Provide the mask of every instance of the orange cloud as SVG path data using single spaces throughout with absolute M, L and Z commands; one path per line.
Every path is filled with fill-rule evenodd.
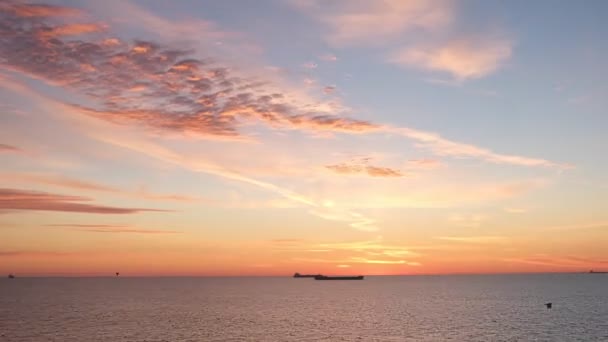
M 495 244 L 506 243 L 509 239 L 505 237 L 501 236 L 443 236 L 441 237 L 437 237 L 437 239 L 455 242 L 467 243 L 478 244 Z
M 91 224 L 54 224 L 46 226 L 55 227 L 62 227 L 69 228 L 73 230 L 85 232 L 104 233 L 124 233 L 147 234 L 177 234 L 182 233 L 177 231 L 164 230 L 160 230 L 140 229 L 128 226 L 113 225 Z
M 0 10 L 12 12 L 17 16 L 24 17 L 41 17 L 64 16 L 74 16 L 82 14 L 78 9 L 72 8 L 48 5 L 40 4 L 26 4 L 12 3 L 7 3 L 0 5 Z
M 426 48 L 422 47 L 407 47 L 393 54 L 389 59 L 392 62 L 400 65 L 418 67 L 433 71 L 447 72 L 457 79 L 462 80 L 479 78 L 487 75 L 495 71 L 511 56 L 512 50 L 512 44 L 509 40 L 501 39 L 459 39 L 448 42 L 444 45 Z
M 328 169 L 336 173 L 341 174 L 347 175 L 352 174 L 366 174 L 373 177 L 404 177 L 403 173 L 398 170 L 386 167 L 382 167 L 370 165 L 368 165 L 370 158 L 364 158 L 359 161 L 355 161 L 348 163 L 344 163 L 324 166 Z
M 33 191 L 16 189 L 0 189 L 0 209 L 15 210 L 55 211 L 103 214 L 130 214 L 148 211 L 164 211 L 156 209 L 130 208 L 124 208 L 82 203 L 92 200 L 85 197 L 64 195 Z
M 90 24 L 82 23 L 80 24 L 71 24 L 53 27 L 46 30 L 41 31 L 40 34 L 46 38 L 64 36 L 78 35 L 96 32 L 102 31 L 104 27 L 96 24 Z
M 440 167 L 442 165 L 441 161 L 433 159 L 418 159 L 416 160 L 408 160 L 407 163 L 407 167 L 411 168 L 420 169 L 432 169 Z

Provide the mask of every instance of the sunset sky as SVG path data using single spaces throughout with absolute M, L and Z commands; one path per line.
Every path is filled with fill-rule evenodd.
M 289 275 L 295 272 L 337 274 L 410 274 L 540 272 L 608 270 L 608 26 L 606 1 L 485 1 L 367 0 L 164 1 L 72 0 L 30 3 L 10 0 L 0 4 L 0 273 L 23 275 L 111 275 L 117 271 L 125 275 Z

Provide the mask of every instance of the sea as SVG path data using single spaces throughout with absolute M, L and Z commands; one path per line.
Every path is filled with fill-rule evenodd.
M 608 341 L 608 274 L 582 274 L 473 275 L 417 276 L 368 276 L 364 280 L 348 281 L 318 281 L 310 278 L 272 277 L 151 277 L 31 278 L 0 279 L 0 342 L 40 341 L 127 341 L 150 342 L 175 341 Z M 553 308 L 549 309 L 544 305 L 550 302 Z

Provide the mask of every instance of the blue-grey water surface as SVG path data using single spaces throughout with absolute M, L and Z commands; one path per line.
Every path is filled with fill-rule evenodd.
M 0 341 L 12 342 L 31 341 L 334 341 L 608 341 L 608 274 L 539 274 L 535 275 L 434 276 L 367 277 L 362 281 L 316 281 L 312 279 L 274 278 L 269 277 L 249 278 L 30 278 L 0 279 Z M 553 302 L 553 309 L 544 308 L 545 302 Z

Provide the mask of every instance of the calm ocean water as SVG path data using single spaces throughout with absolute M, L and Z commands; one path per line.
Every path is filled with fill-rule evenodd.
M 0 341 L 288 341 L 608 341 L 608 274 L 546 274 L 538 275 L 366 277 L 364 281 L 316 281 L 312 279 L 272 278 L 35 278 L 0 279 Z M 545 302 L 553 302 L 553 309 L 545 309 Z

